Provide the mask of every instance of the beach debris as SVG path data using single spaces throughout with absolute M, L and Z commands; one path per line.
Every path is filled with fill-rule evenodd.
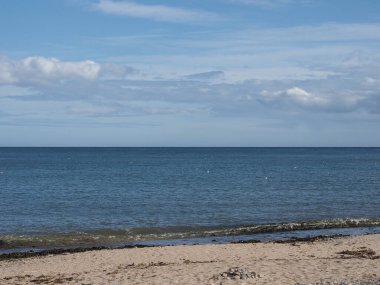
M 375 254 L 377 253 L 372 249 L 364 247 L 360 247 L 359 249 L 353 250 L 346 250 L 336 253 L 341 255 L 341 258 L 347 258 L 345 259 L 351 258 L 355 258 L 374 259 L 379 259 L 380 257 L 380 256 Z
M 320 235 L 316 236 L 300 237 L 291 237 L 287 239 L 275 240 L 274 239 L 273 243 L 286 244 L 293 244 L 297 242 L 308 242 L 312 243 L 313 242 L 317 242 L 326 240 L 330 240 L 347 236 L 348 235 L 337 234 L 335 235 Z
M 213 263 L 217 262 L 216 260 L 204 261 L 192 261 L 188 259 L 184 259 L 183 262 L 185 264 L 202 264 L 209 263 Z
M 230 243 L 235 244 L 251 244 L 258 243 L 262 243 L 262 241 L 255 239 L 251 239 L 247 240 L 243 240 L 233 241 Z
M 255 272 L 251 272 L 245 269 L 242 269 L 238 267 L 232 267 L 226 271 L 219 274 L 213 276 L 211 279 L 216 280 L 231 279 L 240 280 L 244 280 L 254 278 L 260 278 L 260 274 L 258 274 Z
M 28 274 L 23 276 L 6 277 L 2 279 L 7 281 L 8 282 L 4 284 L 9 284 L 9 282 L 16 282 L 11 284 L 21 284 L 18 282 L 23 282 L 21 283 L 28 282 L 25 284 L 67 284 L 71 282 L 75 282 L 77 285 L 77 283 L 79 276 L 78 274 L 74 274 L 71 276 L 67 276 L 62 274 L 54 275 L 45 275 L 33 276 Z M 0 284 L 2 284 L 1 282 L 1 278 L 0 280 Z

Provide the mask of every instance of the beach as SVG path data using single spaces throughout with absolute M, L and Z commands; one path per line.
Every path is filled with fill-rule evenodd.
M 380 284 L 380 233 L 370 235 L 324 238 L 283 242 L 250 242 L 231 244 L 184 245 L 157 247 L 101 250 L 13 259 L 7 259 L 0 261 L 0 284 L 186 284 L 351 284 Z

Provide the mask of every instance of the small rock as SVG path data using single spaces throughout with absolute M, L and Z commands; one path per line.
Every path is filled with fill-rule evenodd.
M 255 272 L 251 272 L 247 270 L 236 267 L 233 267 L 228 270 L 217 275 L 214 275 L 213 279 L 216 280 L 232 280 L 230 279 L 237 280 L 245 280 L 258 277 L 258 274 Z

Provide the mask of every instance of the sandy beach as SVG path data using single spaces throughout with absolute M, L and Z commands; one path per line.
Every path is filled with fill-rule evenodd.
M 122 249 L 104 250 L 17 259 L 12 259 L 0 261 L 0 284 L 185 284 L 348 284 L 341 281 L 355 282 L 353 284 L 380 284 L 380 234 L 332 238 L 313 241 L 299 241 L 287 243 L 272 243 L 218 244 Z

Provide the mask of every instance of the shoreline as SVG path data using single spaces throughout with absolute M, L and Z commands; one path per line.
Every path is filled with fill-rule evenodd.
M 370 218 L 351 218 L 282 223 L 272 224 L 243 225 L 229 226 L 180 226 L 148 228 L 114 229 L 100 229 L 92 231 L 40 233 L 32 234 L 16 234 L 0 235 L 0 260 L 4 254 L 26 254 L 31 255 L 36 252 L 51 251 L 75 251 L 83 251 L 87 248 L 107 249 L 116 248 L 128 248 L 136 246 L 142 247 L 155 246 L 178 245 L 207 244 L 226 244 L 255 239 L 262 242 L 281 240 L 287 240 L 293 238 L 308 238 L 318 236 L 353 235 L 373 234 L 380 233 L 380 217 Z
M 0 254 L 0 261 L 7 260 L 27 258 L 48 256 L 51 255 L 58 255 L 74 253 L 91 252 L 91 251 L 112 250 L 129 249 L 138 248 L 153 248 L 186 245 L 188 246 L 201 245 L 196 243 L 190 244 L 178 244 L 156 245 L 151 245 L 143 244 L 135 243 L 137 244 L 118 246 L 115 247 L 111 246 L 85 246 L 77 247 L 55 248 L 39 250 L 37 251 L 31 250 L 23 252 L 18 252 L 6 253 Z M 336 234 L 334 235 L 324 235 L 304 237 L 292 237 L 287 239 L 264 241 L 255 239 L 239 240 L 220 244 L 245 244 L 266 243 L 270 243 L 289 244 L 299 242 L 312 242 L 333 239 L 343 237 L 355 236 L 353 235 L 348 235 Z M 206 243 L 202 245 L 213 244 L 211 243 Z M 369 234 L 363 234 L 366 235 L 371 235 Z
M 176 284 L 290 284 L 350 284 L 348 283 L 317 283 L 321 282 L 341 282 L 345 280 L 354 284 L 380 284 L 380 234 L 368 234 L 368 235 L 341 237 L 316 237 L 306 240 L 291 240 L 279 242 L 259 242 L 227 244 L 183 245 L 120 249 L 106 249 L 72 253 L 52 254 L 27 258 L 0 260 L 0 284 L 7 284 Z

